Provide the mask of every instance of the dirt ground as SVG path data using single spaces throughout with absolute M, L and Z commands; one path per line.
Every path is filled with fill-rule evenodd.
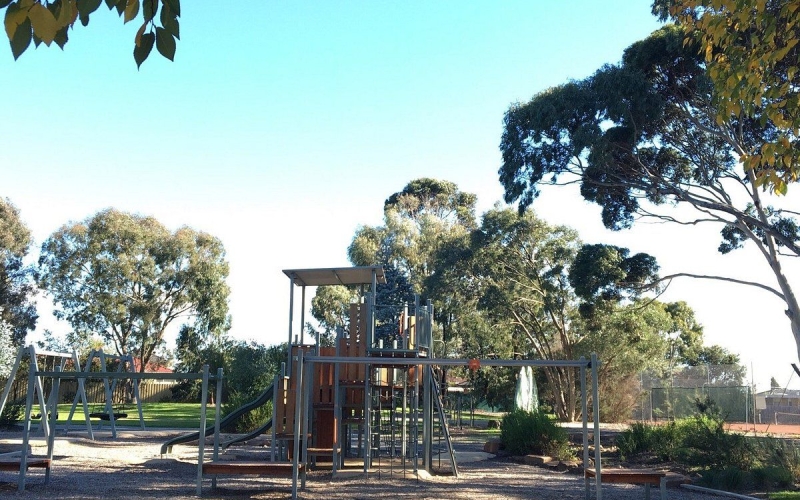
M 70 499 L 165 498 L 180 500 L 196 498 L 197 445 L 177 445 L 169 456 L 160 456 L 160 444 L 180 431 L 133 431 L 123 430 L 112 440 L 108 432 L 98 432 L 94 442 L 79 431 L 56 437 L 50 484 L 43 485 L 44 473 L 34 469 L 27 475 L 25 493 L 17 490 L 18 473 L 0 472 L 0 498 Z M 517 463 L 509 458 L 491 457 L 480 461 L 459 461 L 459 478 L 448 475 L 417 477 L 410 471 L 404 473 L 399 467 L 391 468 L 386 462 L 373 464 L 376 468 L 366 477 L 360 470 L 347 471 L 332 478 L 330 470 L 309 471 L 305 488 L 299 492 L 299 498 L 324 500 L 389 498 L 428 499 L 580 499 L 584 498 L 584 480 L 576 472 L 563 472 Z M 210 478 L 203 481 L 203 497 L 211 499 L 282 499 L 291 497 L 291 479 L 250 476 L 226 476 L 218 478 L 218 488 L 212 491 Z M 231 447 L 224 456 L 226 460 L 262 458 L 268 453 L 264 441 L 257 440 L 246 445 Z M 643 486 L 603 484 L 603 496 L 607 499 L 640 499 L 644 497 Z M 474 440 L 461 442 L 456 437 L 457 456 L 478 457 L 481 445 Z M 713 498 L 706 495 L 681 489 L 669 489 L 670 500 L 696 500 Z M 0 432 L 0 448 L 21 444 L 21 432 Z M 42 456 L 46 453 L 46 444 L 42 438 L 31 440 L 33 455 Z

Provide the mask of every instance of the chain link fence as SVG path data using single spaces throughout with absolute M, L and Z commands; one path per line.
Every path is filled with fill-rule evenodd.
M 637 420 L 672 420 L 684 418 L 697 414 L 701 405 L 711 404 L 720 411 L 721 415 L 729 422 L 753 422 L 759 420 L 757 415 L 754 420 L 755 402 L 752 388 L 744 384 L 746 369 L 739 365 L 703 365 L 691 367 L 682 367 L 670 373 L 662 374 L 647 372 L 641 374 L 639 380 L 639 400 L 632 416 Z

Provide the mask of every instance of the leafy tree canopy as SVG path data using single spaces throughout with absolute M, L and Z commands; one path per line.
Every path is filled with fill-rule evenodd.
M 29 230 L 21 220 L 18 209 L 7 199 L 0 198 L 0 320 L 4 321 L 10 330 L 11 341 L 14 346 L 23 345 L 27 332 L 34 329 L 38 318 L 33 298 L 36 292 L 34 281 L 34 269 L 30 266 L 23 265 L 23 258 L 27 255 L 31 242 L 31 235 Z
M 709 76 L 714 84 L 717 125 L 733 131 L 742 120 L 753 120 L 771 132 L 764 142 L 749 144 L 749 148 L 739 148 L 740 141 L 733 142 L 745 166 L 754 171 L 756 185 L 771 189 L 778 194 L 787 194 L 789 184 L 797 182 L 800 174 L 800 49 L 800 6 L 796 1 L 739 0 L 677 0 L 666 2 L 662 0 L 654 3 L 654 11 L 665 19 L 669 15 L 685 29 L 689 38 L 686 43 L 696 42 L 707 66 Z
M 166 327 L 178 320 L 191 321 L 196 329 L 206 332 L 226 330 L 229 326 L 227 301 L 229 290 L 225 280 L 229 272 L 222 243 L 213 236 L 185 227 L 171 233 L 155 219 L 107 209 L 81 222 L 66 224 L 43 243 L 39 261 L 40 269 L 40 286 L 50 294 L 57 307 L 54 313 L 58 318 L 66 319 L 76 331 L 94 331 L 110 341 L 119 353 L 133 353 L 142 361 L 141 366 L 145 367 L 156 349 L 163 344 Z
M 631 227 L 637 219 L 646 218 L 686 225 L 717 224 L 723 239 L 718 249 L 724 254 L 748 244 L 756 247 L 770 270 L 773 285 L 740 280 L 729 276 L 694 275 L 685 273 L 662 277 L 662 281 L 682 276 L 721 280 L 758 287 L 779 297 L 786 305 L 786 311 L 800 354 L 800 306 L 781 264 L 781 257 L 800 257 L 800 226 L 793 211 L 767 205 L 762 197 L 760 169 L 737 161 L 745 153 L 777 140 L 780 133 L 774 123 L 742 115 L 738 120 L 720 121 L 714 83 L 707 73 L 704 58 L 693 41 L 686 43 L 683 28 L 667 26 L 625 49 L 621 64 L 604 66 L 588 79 L 572 81 L 540 93 L 529 102 L 512 106 L 506 114 L 502 142 L 503 164 L 499 172 L 507 202 L 518 201 L 521 212 L 534 201 L 542 185 L 579 182 L 582 197 L 601 206 L 603 224 L 614 231 Z M 650 264 L 642 260 L 642 269 L 645 273 Z M 676 205 L 686 210 L 672 211 Z M 606 275 L 600 282 L 609 282 Z
M 88 26 L 90 19 L 100 7 L 104 0 L 0 0 L 0 9 L 5 8 L 4 25 L 15 61 L 27 50 L 32 42 L 38 48 L 42 42 L 49 47 L 54 41 L 62 50 L 67 43 L 70 28 L 73 28 L 78 19 L 83 26 Z M 162 56 L 173 61 L 176 48 L 176 40 L 180 38 L 179 18 L 181 13 L 180 0 L 105 0 L 106 6 L 111 10 L 115 10 L 125 23 L 140 19 L 142 23 L 135 36 L 133 52 L 134 60 L 139 68 L 155 46 Z
M 424 294 L 424 282 L 433 272 L 435 252 L 451 238 L 463 235 L 475 227 L 474 206 L 477 198 L 474 194 L 461 192 L 453 182 L 423 178 L 409 182 L 403 190 L 390 196 L 384 204 L 384 225 L 376 227 L 365 226 L 358 229 L 348 250 L 349 259 L 355 265 L 361 266 L 382 264 L 394 267 L 408 279 L 416 293 Z

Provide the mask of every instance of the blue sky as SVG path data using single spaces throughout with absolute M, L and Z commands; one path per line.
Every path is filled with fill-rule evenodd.
M 478 195 L 481 213 L 502 198 L 497 174 L 503 114 L 511 103 L 525 100 L 551 86 L 590 75 L 603 64 L 618 62 L 624 48 L 659 27 L 647 1 L 469 1 L 351 1 L 333 2 L 300 0 L 293 2 L 184 2 L 178 46 L 174 64 L 153 53 L 138 72 L 132 57 L 135 23 L 126 26 L 102 6 L 87 28 L 76 25 L 64 52 L 55 47 L 31 49 L 15 63 L 9 50 L 0 50 L 0 70 L 5 90 L 0 123 L 0 193 L 17 205 L 39 244 L 62 223 L 85 218 L 108 206 L 154 216 L 173 229 L 185 224 L 222 238 L 231 264 L 233 335 L 272 344 L 286 340 L 288 306 L 287 281 L 281 269 L 346 266 L 346 247 L 359 224 L 380 224 L 383 200 L 412 179 L 424 176 L 449 180 Z M 741 354 L 763 386 L 774 375 L 782 384 L 789 379 L 796 351 L 780 302 L 762 292 L 725 285 L 686 281 L 674 284 L 665 299 L 689 301 L 706 327 L 707 339 Z M 722 258 L 716 252 L 718 228 L 693 231 L 649 225 L 614 235 L 603 229 L 596 209 L 570 191 L 547 191 L 533 207 L 548 221 L 575 226 L 587 242 L 610 242 L 657 255 L 665 272 L 711 270 L 770 280 L 765 266 L 742 255 Z M 46 298 L 41 297 L 41 328 L 68 330 L 50 317 Z M 797 264 L 786 274 L 800 276 Z

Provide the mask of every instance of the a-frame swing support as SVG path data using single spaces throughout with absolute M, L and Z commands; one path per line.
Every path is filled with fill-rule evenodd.
M 107 360 L 111 359 L 119 362 L 115 373 L 135 373 L 135 364 L 131 354 L 119 355 L 106 354 L 102 349 L 95 349 L 90 352 L 83 372 L 90 374 L 95 357 L 99 359 L 101 373 L 107 373 Z M 112 438 L 116 438 L 116 415 L 113 408 L 113 394 L 120 379 L 115 377 L 109 384 L 109 377 L 96 377 L 103 379 L 105 402 L 105 414 L 108 418 L 110 426 Z M 139 391 L 139 380 L 130 379 L 133 386 L 133 399 L 136 406 L 141 430 L 145 429 L 142 406 Z M 67 429 L 69 429 L 78 401 L 78 394 L 75 395 L 67 422 Z M 84 402 L 84 410 L 90 439 L 94 439 L 91 428 L 90 415 L 86 409 L 86 405 Z M 84 384 L 83 378 L 78 379 L 80 385 Z
M 20 347 L 0 400 L 0 414 L 3 411 L 22 360 L 27 356 L 30 360 L 29 372 L 34 373 L 39 372 L 37 357 L 42 356 L 60 358 L 59 371 L 65 370 L 67 360 L 71 360 L 77 372 L 81 369 L 77 351 L 66 353 L 38 350 L 32 345 Z M 40 424 L 46 438 L 50 435 L 50 427 L 47 416 L 50 412 L 57 413 L 58 395 L 57 386 L 52 388 L 49 396 L 45 402 L 44 385 L 40 376 L 36 376 L 29 392 L 29 396 L 38 400 L 41 415 Z M 72 411 L 80 400 L 84 411 L 87 433 L 92 440 L 93 434 L 89 417 L 88 402 L 86 395 L 84 379 L 79 378 Z

